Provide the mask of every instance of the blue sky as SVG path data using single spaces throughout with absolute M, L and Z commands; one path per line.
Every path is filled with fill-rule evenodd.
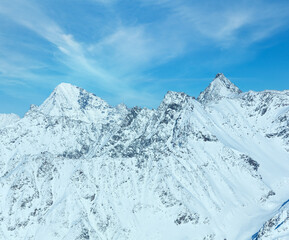
M 157 107 L 167 90 L 182 91 L 196 97 L 205 88 L 218 72 L 223 72 L 227 77 L 244 91 L 252 90 L 259 91 L 267 89 L 285 90 L 289 88 L 289 2 L 284 0 L 267 1 L 263 0 L 245 1 L 211 0 L 207 1 L 137 0 L 132 1 L 120 0 L 2 0 L 0 6 L 0 112 L 5 113 L 13 112 L 22 116 L 29 108 L 30 104 L 40 105 L 60 82 L 68 82 L 81 87 L 101 97 L 113 105 L 123 102 L 129 106 Z

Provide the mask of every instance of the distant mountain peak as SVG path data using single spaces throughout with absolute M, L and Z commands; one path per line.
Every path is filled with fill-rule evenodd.
M 215 77 L 216 78 L 222 77 L 226 78 L 224 74 L 222 73 L 217 73 Z
M 180 92 L 168 91 L 164 97 L 163 101 L 162 102 L 159 107 L 159 109 L 162 109 L 171 104 L 176 104 L 183 105 L 183 104 L 188 102 L 194 98 L 190 96 L 183 92 Z
M 70 94 L 70 95 L 74 93 L 77 94 L 79 93 L 77 92 L 79 92 L 81 88 L 80 88 L 69 83 L 65 83 L 63 82 L 59 84 L 54 88 L 54 89 L 51 94 L 51 95 L 55 94 L 53 95 L 60 94 Z
M 215 77 L 215 79 L 218 78 L 225 78 L 224 74 L 222 73 L 217 73 Z
M 76 86 L 69 83 L 61 82 L 63 83 L 61 83 L 55 87 L 56 92 L 57 91 L 60 90 L 70 89 L 68 88 L 72 89 L 76 89 L 74 88 L 78 89 L 80 88 Z
M 47 115 L 58 116 L 67 116 L 71 117 L 75 116 L 76 120 L 77 119 L 81 118 L 82 114 L 85 119 L 88 115 L 84 113 L 91 109 L 95 109 L 110 108 L 109 104 L 102 99 L 96 96 L 92 93 L 90 93 L 85 90 L 81 88 L 68 83 L 61 83 L 56 87 L 50 95 L 45 101 L 38 109 L 38 110 Z
M 173 102 L 177 101 L 182 102 L 186 100 L 184 99 L 191 98 L 190 96 L 183 92 L 168 91 L 164 97 L 164 102 L 169 102 L 169 104 L 172 100 Z
M 208 103 L 208 102 L 220 100 L 221 98 L 232 97 L 241 93 L 242 93 L 242 91 L 228 79 L 227 79 L 223 73 L 218 73 L 214 79 L 206 89 L 199 95 L 198 100 L 199 102 L 204 103 Z

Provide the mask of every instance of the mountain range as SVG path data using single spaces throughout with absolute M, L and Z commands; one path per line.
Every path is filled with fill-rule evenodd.
M 32 105 L 29 111 L 21 118 L 14 114 L 0 114 L 0 239 L 47 240 L 104 240 L 108 239 L 153 240 L 256 240 L 289 239 L 289 90 L 281 91 L 243 92 L 220 72 L 197 99 L 182 92 L 167 92 L 157 110 L 137 107 L 129 108 L 123 104 L 113 107 L 92 93 L 67 83 L 59 84 L 41 106 Z

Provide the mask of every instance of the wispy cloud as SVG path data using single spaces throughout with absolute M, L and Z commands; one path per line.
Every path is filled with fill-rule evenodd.
M 46 15 L 41 9 L 41 8 L 34 3 L 23 0 L 20 1 L 16 0 L 11 1 L 0 4 L 0 13 L 7 16 L 17 23 L 29 29 L 45 39 L 55 46 L 59 50 L 56 54 L 58 60 L 65 64 L 72 71 L 88 76 L 93 77 L 100 87 L 102 87 L 107 90 L 113 91 L 117 89 L 118 91 L 122 90 L 121 92 L 125 90 L 132 92 L 128 86 L 123 86 L 119 79 L 110 74 L 104 69 L 99 66 L 96 61 L 88 56 L 86 46 L 76 41 L 72 35 L 67 33 L 55 22 Z M 2 67 L 9 71 L 9 66 L 7 65 Z M 20 66 L 17 72 L 21 71 L 22 66 Z M 15 67 L 13 71 L 17 70 Z M 117 88 L 115 86 L 119 84 Z
M 166 62 L 180 54 L 183 50 L 183 45 L 176 42 L 173 43 L 173 38 L 169 39 L 164 39 L 164 37 L 156 34 L 156 33 L 150 30 L 150 25 L 140 25 L 136 26 L 120 26 L 110 35 L 93 45 L 89 49 L 91 53 L 97 58 L 102 59 L 102 63 L 108 63 L 106 67 L 123 73 L 127 73 L 131 71 L 139 71 L 152 66 Z
M 74 32 L 70 31 L 55 19 L 49 16 L 49 11 L 41 5 L 41 1 L 25 0 L 11 0 L 0 2 L 0 14 L 40 37 L 51 45 L 54 61 L 67 69 L 63 74 L 63 79 L 81 78 L 96 84 L 105 91 L 115 95 L 115 99 L 125 95 L 126 101 L 147 102 L 156 102 L 157 98 L 154 92 L 156 86 L 149 86 L 145 79 L 147 71 L 190 54 L 198 60 L 198 55 L 194 55 L 194 52 L 200 52 L 212 47 L 228 49 L 245 49 L 257 42 L 265 39 L 284 29 L 288 26 L 289 14 L 289 4 L 282 1 L 275 2 L 265 0 L 232 2 L 227 0 L 223 1 L 207 1 L 205 4 L 198 1 L 140 0 L 131 3 L 127 9 L 121 6 L 122 2 L 115 0 L 86 0 L 109 9 L 112 15 L 109 29 L 104 36 L 99 36 L 83 41 L 79 40 Z M 51 68 L 50 63 L 35 60 L 31 57 L 12 51 L 1 48 L 1 44 L 4 40 L 0 38 L 0 53 L 3 57 L 0 61 L 0 71 L 2 75 L 12 80 L 22 78 L 28 81 L 35 80 L 38 76 L 50 82 L 52 78 L 45 78 L 38 69 Z M 97 22 L 96 28 L 101 28 L 107 25 L 107 19 L 103 22 Z M 153 14 L 147 19 L 151 9 L 157 14 Z M 151 85 L 157 78 L 152 76 Z M 74 21 L 81 21 L 77 15 Z M 91 22 L 82 24 L 95 24 Z
M 204 40 L 211 40 L 218 44 L 228 47 L 234 47 L 234 44 L 244 43 L 248 45 L 261 40 L 272 35 L 274 32 L 283 28 L 287 28 L 289 20 L 289 4 L 284 2 L 274 1 L 276 2 L 259 0 L 259 1 L 223 1 L 209 1 L 205 4 L 197 1 L 190 2 L 184 1 L 177 1 L 157 0 L 153 2 L 149 1 L 150 4 L 157 4 L 165 7 L 171 11 L 168 17 L 171 22 L 175 22 L 183 29 L 192 33 L 194 37 L 201 38 Z
M 163 62 L 177 55 L 181 47 L 170 49 L 172 42 L 165 43 L 164 39 L 158 38 L 155 33 L 149 31 L 149 27 L 142 24 L 135 26 L 129 26 L 119 25 L 114 29 L 112 29 L 111 34 L 102 39 L 98 42 L 90 44 L 86 44 L 76 41 L 72 34 L 66 33 L 56 22 L 49 18 L 35 2 L 23 0 L 11 0 L 8 4 L 4 3 L 0 4 L 0 13 L 8 17 L 15 22 L 31 30 L 55 46 L 59 50 L 55 54 L 57 59 L 77 74 L 92 79 L 101 87 L 106 90 L 118 95 L 125 95 L 126 100 L 135 100 L 135 98 L 146 100 L 154 98 L 149 92 L 145 93 L 139 94 L 140 90 L 135 90 L 132 86 L 137 84 L 131 76 L 135 76 L 135 70 L 144 70 L 147 66 L 155 65 L 159 62 Z M 28 70 L 25 75 L 23 71 L 20 75 L 29 77 Z M 4 70 L 9 68 L 9 66 L 2 66 Z M 14 64 L 15 70 L 17 69 Z

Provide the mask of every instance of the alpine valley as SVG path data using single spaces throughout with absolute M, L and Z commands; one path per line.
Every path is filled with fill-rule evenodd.
M 59 84 L 41 106 L 32 106 L 22 119 L 14 114 L 0 114 L 0 239 L 7 240 L 141 240 L 256 240 L 289 239 L 289 166 L 289 90 L 281 91 L 243 92 L 222 74 L 218 74 L 197 99 L 181 92 L 168 92 L 157 109 L 128 108 L 123 104 L 113 107 L 95 95 L 68 83 Z

